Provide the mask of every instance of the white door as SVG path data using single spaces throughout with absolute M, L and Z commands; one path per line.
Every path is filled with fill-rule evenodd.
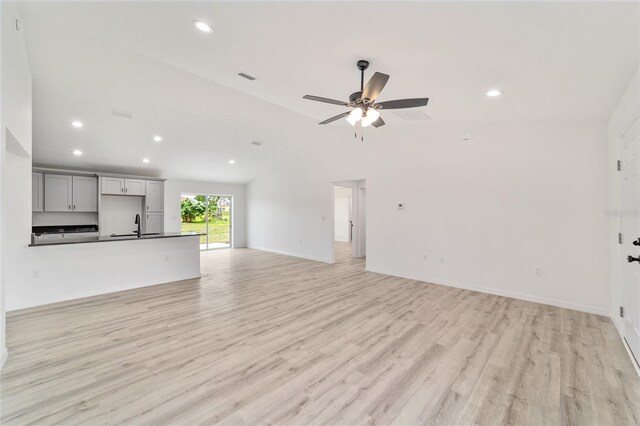
M 73 211 L 80 212 L 98 212 L 98 182 L 97 177 L 83 176 L 73 176 Z
M 160 181 L 146 181 L 145 199 L 146 203 L 146 210 L 150 212 L 162 212 L 164 209 L 164 183 Z
M 124 179 L 120 178 L 108 177 L 101 177 L 101 193 L 107 195 L 124 195 Z
M 640 137 L 639 132 L 640 120 L 637 115 L 631 125 L 624 131 L 619 140 L 619 145 L 621 165 L 620 180 L 620 190 L 621 232 L 623 236 L 622 253 L 622 296 L 624 312 L 624 336 L 636 359 L 640 359 L 640 219 L 639 215 L 640 207 L 640 164 L 638 156 L 640 155 Z
M 45 212 L 68 212 L 72 210 L 72 176 L 68 175 L 45 174 L 45 186 L 44 190 L 45 194 Z
M 146 216 L 145 229 L 145 233 L 163 233 L 163 213 L 147 213 Z
M 146 181 L 142 180 L 134 179 L 125 179 L 125 195 L 140 196 L 145 196 L 145 186 Z

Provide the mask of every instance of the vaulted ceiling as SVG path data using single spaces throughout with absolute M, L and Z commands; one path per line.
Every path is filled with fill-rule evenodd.
M 392 75 L 380 99 L 430 96 L 430 104 L 423 110 L 433 121 L 420 120 L 425 117 L 385 112 L 384 137 L 392 137 L 394 126 L 428 126 L 438 122 L 518 122 L 606 120 L 638 65 L 640 14 L 637 2 L 173 2 L 26 2 L 19 4 L 33 77 L 34 162 L 39 164 L 114 170 L 200 180 L 247 182 L 289 152 L 315 140 L 334 136 L 336 127 L 349 132 L 348 124 L 338 121 L 331 130 L 316 123 L 343 110 L 339 107 L 302 100 L 304 93 L 343 99 L 359 88 L 359 75 L 354 63 L 361 58 L 372 61 L 367 76 L 376 70 Z M 193 28 L 194 19 L 210 23 L 215 30 L 208 35 Z M 486 98 L 485 91 L 497 87 L 505 93 L 498 99 Z M 258 77 L 254 82 L 239 78 L 239 71 Z M 78 119 L 85 123 L 82 129 L 72 128 L 70 121 Z M 70 154 L 75 148 L 84 151 L 80 158 Z M 160 144 L 151 139 L 156 133 L 164 138 Z

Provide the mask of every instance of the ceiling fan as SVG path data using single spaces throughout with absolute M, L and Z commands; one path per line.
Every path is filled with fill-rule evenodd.
M 384 125 L 385 123 L 378 110 L 412 108 L 426 106 L 428 102 L 429 98 L 415 98 L 394 100 L 376 103 L 377 98 L 385 86 L 390 76 L 376 71 L 364 87 L 364 72 L 369 66 L 369 62 L 365 60 L 358 60 L 357 67 L 361 73 L 361 85 L 360 90 L 351 94 L 348 102 L 341 101 L 312 95 L 306 95 L 302 97 L 305 99 L 353 108 L 352 110 L 337 115 L 320 122 L 321 126 L 338 120 L 344 117 L 354 127 L 359 120 L 363 128 L 364 127 L 372 126 L 376 128 Z

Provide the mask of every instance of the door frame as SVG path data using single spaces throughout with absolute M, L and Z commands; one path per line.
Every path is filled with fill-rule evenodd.
M 633 326 L 633 320 L 631 325 L 628 324 L 628 319 L 625 315 L 620 326 L 619 330 L 623 343 L 629 354 L 636 371 L 640 374 L 640 353 L 634 353 L 631 347 L 630 339 L 634 340 L 634 346 L 640 347 L 640 333 L 635 333 L 632 331 L 632 335 L 628 336 L 629 333 L 628 328 Z M 633 112 L 624 123 L 617 135 L 616 141 L 618 154 L 620 160 L 621 148 L 621 141 L 631 129 L 632 126 L 640 122 L 640 105 L 633 110 Z M 620 267 L 620 284 L 618 297 L 622 304 L 625 298 L 626 289 L 625 288 L 626 284 L 624 278 L 625 273 L 623 269 L 627 266 L 625 260 L 628 253 L 624 252 L 623 245 L 619 245 L 617 250 L 618 254 L 618 260 Z M 622 175 L 618 172 L 618 211 L 623 211 L 622 198 L 623 194 L 621 181 Z M 618 218 L 618 227 L 619 231 L 625 240 L 630 239 L 634 239 L 636 236 L 623 235 L 622 230 L 622 218 Z M 640 173 L 640 166 L 636 172 Z M 640 313 L 635 313 L 636 315 L 640 315 Z M 635 137 L 640 137 L 640 134 Z M 639 220 L 636 216 L 636 220 Z
M 331 182 L 331 192 L 332 198 L 331 202 L 332 210 L 331 221 L 332 225 L 330 229 L 331 235 L 332 248 L 331 263 L 335 263 L 335 246 L 334 242 L 335 232 L 335 196 L 336 198 L 335 186 L 352 188 L 351 207 L 353 224 L 352 253 L 352 257 L 366 257 L 366 178 L 349 180 L 337 181 Z
M 216 196 L 227 197 L 230 199 L 229 216 L 229 247 L 209 248 L 208 233 L 209 221 L 207 220 L 205 221 L 206 243 L 206 249 L 202 249 L 199 251 L 223 250 L 231 248 L 234 248 L 233 220 L 234 210 L 234 195 L 211 193 L 185 192 L 181 192 L 180 195 L 183 196 L 191 196 L 204 195 L 205 197 L 212 196 Z M 207 202 L 205 213 L 205 217 L 208 218 L 209 206 Z

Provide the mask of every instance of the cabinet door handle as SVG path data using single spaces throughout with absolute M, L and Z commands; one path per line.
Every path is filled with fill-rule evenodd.
M 129 188 L 125 188 L 125 193 L 127 193 L 128 189 Z
M 121 188 L 121 192 L 124 192 L 124 190 L 125 189 Z
M 68 210 L 71 210 L 71 205 L 68 205 Z
M 73 210 L 77 209 L 76 208 L 75 204 L 74 206 L 73 204 Z

